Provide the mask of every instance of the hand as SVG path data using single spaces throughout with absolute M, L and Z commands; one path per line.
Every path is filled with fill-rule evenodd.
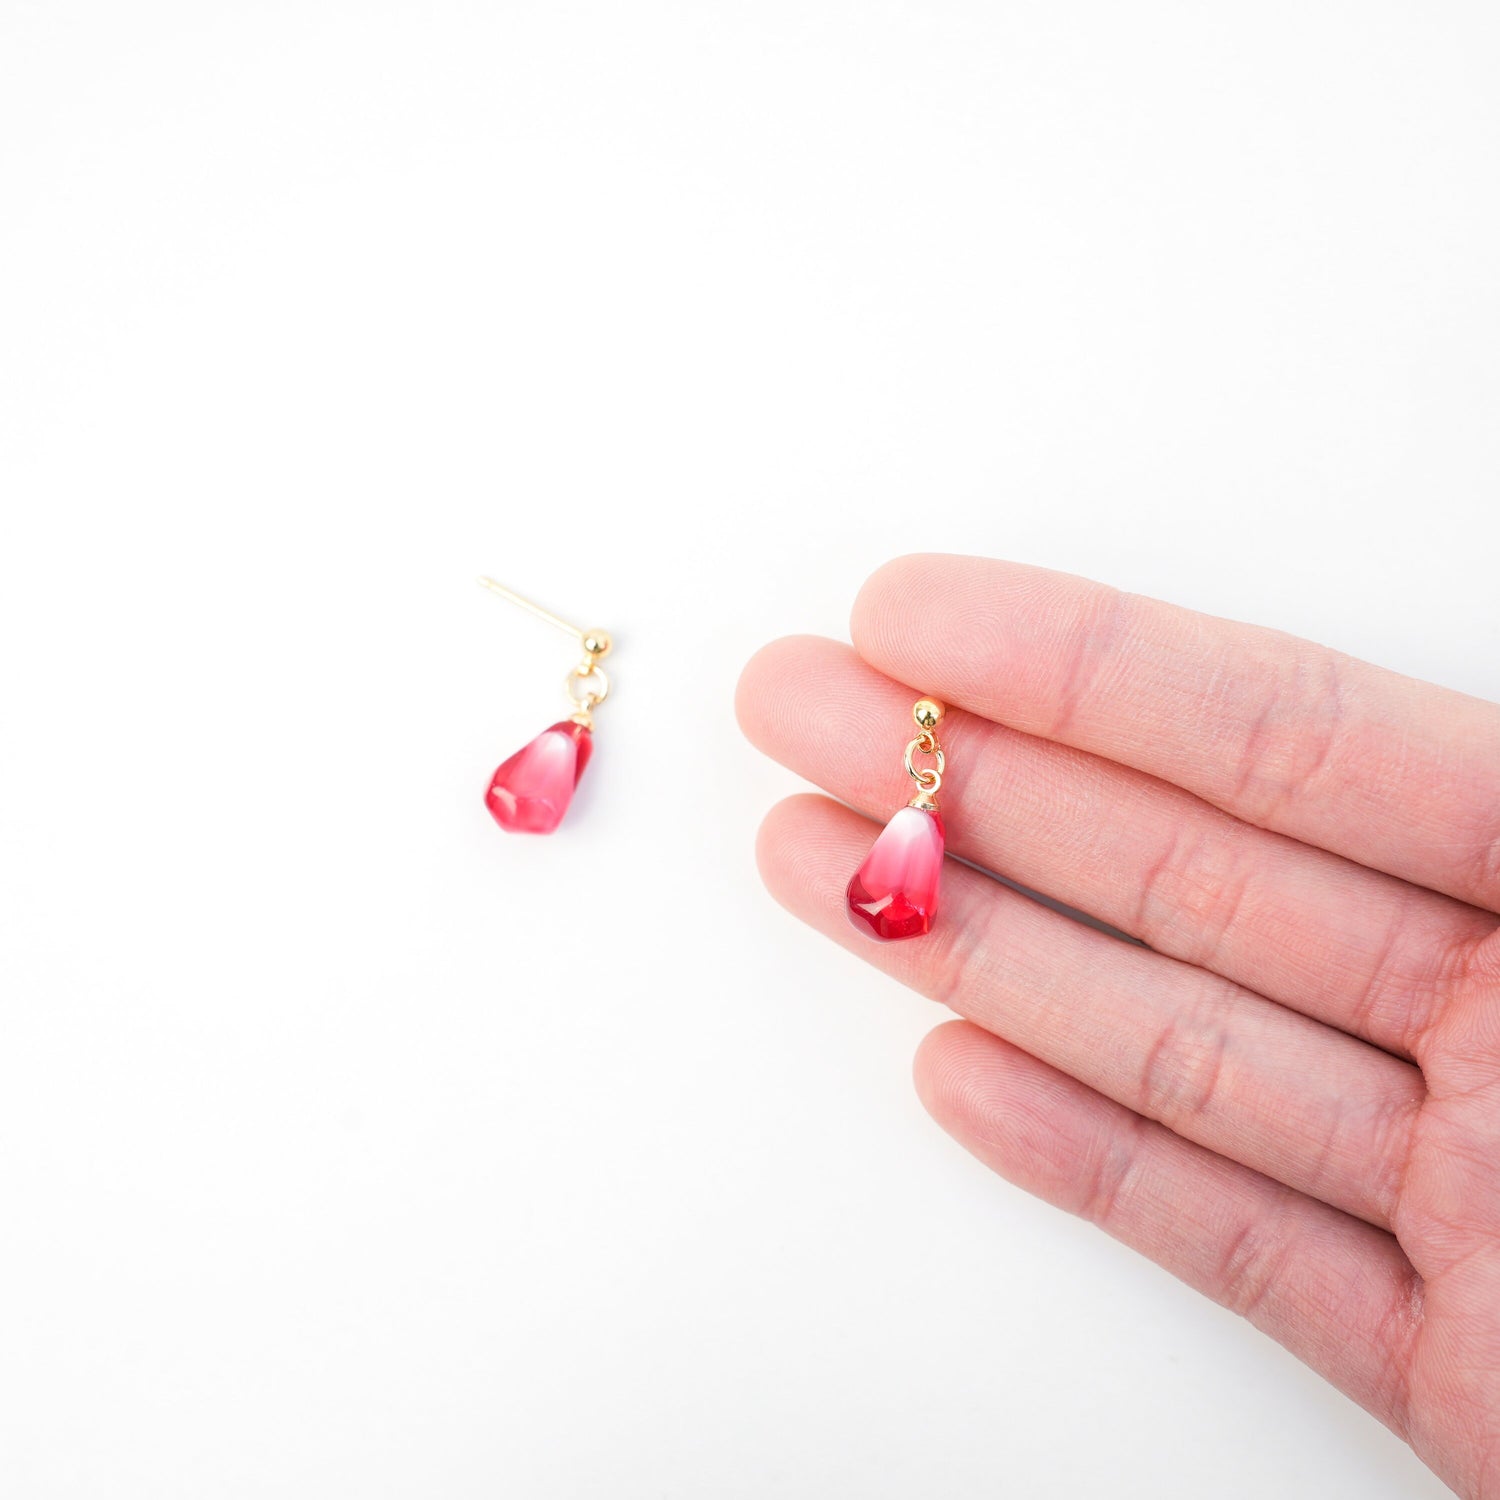
M 1260 1327 L 1388 1424 L 1462 1496 L 1500 1497 L 1500 870 L 1500 707 L 1396 675 L 1279 633 L 1223 621 L 1036 568 L 970 558 L 917 556 L 891 562 L 866 584 L 853 610 L 854 647 L 808 637 L 768 645 L 747 666 L 738 691 L 741 722 L 755 744 L 856 810 L 815 795 L 792 797 L 769 815 L 758 843 L 764 880 L 780 902 L 828 936 L 963 1016 L 932 1031 L 916 1057 L 917 1089 L 938 1122 L 998 1173 L 1098 1225 Z M 974 870 L 949 861 L 935 931 L 907 942 L 875 943 L 846 920 L 843 888 L 882 823 L 910 794 L 899 760 L 913 699 L 925 693 L 945 700 L 943 813 L 950 851 L 1141 939 L 1133 945 L 1062 916 Z

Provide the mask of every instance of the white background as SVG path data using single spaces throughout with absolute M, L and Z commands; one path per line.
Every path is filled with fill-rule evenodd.
M 909 1053 L 939 1013 L 799 927 L 760 891 L 750 851 L 759 815 L 794 779 L 753 755 L 732 723 L 733 678 L 758 643 L 790 629 L 841 634 L 857 584 L 890 554 L 938 548 L 1030 560 L 1315 637 L 1410 672 L 1500 698 L 1494 639 L 1500 349 L 1500 14 L 1493 5 L 860 3 L 2 4 L 0 26 L 0 1491 L 19 1497 L 529 1497 L 1432 1496 L 1443 1491 L 1391 1436 L 1271 1344 L 1112 1242 L 989 1176 L 926 1120 L 908 1085 Z M 559 715 L 568 641 L 474 588 L 483 570 L 616 635 L 615 688 L 570 822 L 550 841 L 502 835 L 480 803 L 492 766 Z

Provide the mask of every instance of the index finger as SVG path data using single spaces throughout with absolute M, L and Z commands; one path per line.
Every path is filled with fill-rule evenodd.
M 862 657 L 888 675 L 1016 729 L 1093 752 L 1177 784 L 1243 819 L 1493 911 L 1500 910 L 1500 706 L 1385 670 L 1279 632 L 1207 616 L 1069 575 L 1020 564 L 961 556 L 915 555 L 884 565 L 863 587 L 854 608 L 851 634 Z

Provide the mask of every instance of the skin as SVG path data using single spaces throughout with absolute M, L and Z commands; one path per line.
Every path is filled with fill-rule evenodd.
M 864 585 L 852 613 L 852 645 L 803 636 L 769 644 L 746 667 L 737 693 L 741 725 L 755 745 L 832 794 L 791 797 L 767 816 L 757 846 L 764 881 L 781 904 L 840 944 L 958 1014 L 926 1037 L 914 1063 L 918 1093 L 941 1126 L 1006 1179 L 1093 1222 L 1261 1328 L 1393 1429 L 1461 1496 L 1500 1498 L 1500 706 L 1406 678 L 1280 633 L 1208 617 L 1056 572 L 974 557 L 912 556 L 887 564 Z M 843 888 L 883 822 L 911 793 L 899 757 L 920 695 L 949 705 L 939 732 L 949 767 L 940 797 L 950 851 L 982 869 L 948 861 L 937 927 L 924 938 L 878 944 L 847 921 Z M 1133 943 L 1080 924 L 987 877 L 987 869 L 1110 924 Z

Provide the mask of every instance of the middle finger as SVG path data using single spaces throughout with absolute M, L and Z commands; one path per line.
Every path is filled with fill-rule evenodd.
M 950 850 L 1140 938 L 1158 951 L 1215 972 L 1399 1055 L 1414 1057 L 1458 956 L 1497 926 L 1493 915 L 1249 824 L 1145 773 L 966 714 L 952 713 L 942 729 L 949 769 L 942 801 Z M 844 644 L 813 637 L 791 637 L 764 648 L 745 669 L 737 702 L 746 733 L 765 752 L 871 816 L 887 817 L 910 793 L 899 757 L 915 692 L 881 675 Z

